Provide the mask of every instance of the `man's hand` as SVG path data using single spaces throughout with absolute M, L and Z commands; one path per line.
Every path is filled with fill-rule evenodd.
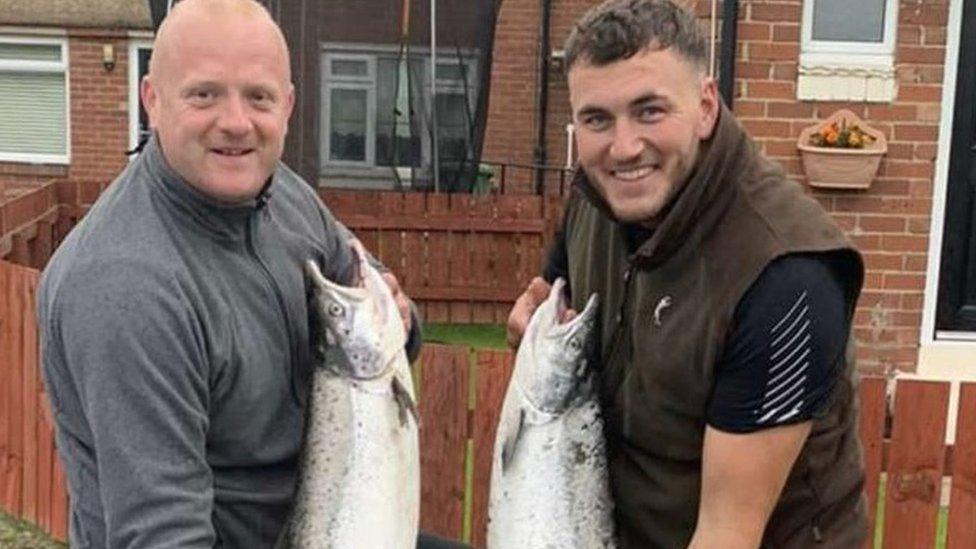
M 390 288 L 392 294 L 397 305 L 406 334 L 409 336 L 412 326 L 412 320 L 408 297 L 402 292 L 397 279 L 392 273 L 387 272 L 382 274 L 384 280 Z
M 538 307 L 549 295 L 551 288 L 550 284 L 540 277 L 534 277 L 523 294 L 516 301 L 509 315 L 507 326 L 507 343 L 511 348 L 516 349 L 522 338 L 531 316 Z M 567 322 L 577 315 L 576 311 L 567 308 L 560 319 L 561 324 Z

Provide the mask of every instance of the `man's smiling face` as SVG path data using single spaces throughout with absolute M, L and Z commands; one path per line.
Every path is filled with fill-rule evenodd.
M 197 2 L 178 12 L 174 10 L 165 32 L 160 32 L 150 74 L 143 82 L 142 94 L 153 128 L 157 131 L 165 159 L 188 183 L 206 194 L 225 202 L 234 203 L 255 197 L 273 171 L 281 155 L 294 98 L 290 77 L 288 52 L 281 33 L 260 6 L 246 10 L 251 4 L 241 3 L 237 11 Z
M 704 76 L 698 68 L 670 49 L 656 49 L 649 47 L 628 58 L 597 66 L 582 58 L 569 71 L 568 82 L 581 167 L 621 222 L 655 226 L 687 178 L 697 158 L 700 142 L 711 135 L 718 114 L 718 101 L 714 80 Z

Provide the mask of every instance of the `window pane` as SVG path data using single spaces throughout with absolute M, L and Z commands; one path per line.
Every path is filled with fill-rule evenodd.
M 363 60 L 347 60 L 337 59 L 331 61 L 331 71 L 334 76 L 345 76 L 364 77 L 368 75 L 368 71 L 367 62 Z
M 332 89 L 331 93 L 330 112 L 330 156 L 332 160 L 361 161 L 366 161 L 366 152 L 365 148 L 367 128 L 367 90 Z
M 864 42 L 870 42 L 879 43 L 883 41 L 886 0 L 814 0 L 814 10 L 812 34 L 814 40 Z
M 139 101 L 138 130 L 137 142 L 141 143 L 150 137 L 151 133 L 148 115 L 141 100 Z M 141 82 L 143 77 L 148 73 L 149 66 L 152 50 L 151 48 L 137 48 L 137 59 L 138 81 Z
M 401 62 L 393 58 L 380 58 L 377 63 L 376 120 L 376 165 L 385 166 L 421 166 L 421 143 L 415 123 L 415 119 L 410 103 L 409 85 L 418 77 L 417 73 L 408 75 L 406 60 Z
M 454 94 L 437 95 L 438 139 L 440 147 L 439 152 L 441 161 L 448 160 L 460 161 L 467 158 L 468 122 L 467 103 L 464 95 Z
M 455 81 L 462 84 L 465 81 L 468 68 L 466 65 L 456 62 L 451 64 L 439 63 L 437 65 L 437 79 Z
M 60 45 L 45 44 L 26 44 L 0 43 L 0 60 L 16 60 L 57 62 L 61 62 L 61 49 Z
M 50 74 L 29 72 L 0 72 L 0 152 L 11 153 L 62 155 L 67 154 L 67 125 L 65 87 L 65 77 L 63 73 Z

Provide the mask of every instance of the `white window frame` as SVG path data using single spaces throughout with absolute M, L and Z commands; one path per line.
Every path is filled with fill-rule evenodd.
M 813 39 L 814 0 L 804 0 L 801 24 L 801 47 L 797 93 L 797 98 L 801 100 L 847 100 L 881 102 L 889 102 L 895 99 L 895 82 L 894 59 L 897 40 L 899 0 L 885 0 L 883 37 L 881 43 L 821 40 Z
M 375 151 L 375 124 L 377 60 L 397 54 L 396 46 L 390 45 L 351 43 L 321 43 L 322 73 L 322 114 L 321 145 L 322 171 L 324 176 L 331 169 L 354 168 L 366 171 L 389 173 L 389 166 L 376 166 Z M 368 89 L 366 162 L 333 160 L 330 155 L 331 89 Z M 331 73 L 331 61 L 335 59 L 357 61 L 367 60 L 368 66 L 368 76 L 355 77 L 342 75 L 334 77 Z M 437 78 L 438 94 L 464 95 L 465 86 L 462 82 L 450 79 Z M 420 55 L 423 63 L 423 89 L 430 91 L 430 67 L 429 48 L 415 47 L 410 51 Z M 472 75 L 478 75 L 479 65 L 478 58 L 470 51 L 461 50 L 470 83 Z M 428 159 L 431 154 L 429 140 L 421 139 L 421 158 Z M 396 166 L 400 178 L 406 180 L 410 178 L 412 167 Z M 470 85 L 468 90 L 470 103 L 477 95 L 477 86 Z M 421 119 L 421 133 L 426 135 L 426 120 Z M 438 60 L 438 66 L 454 65 L 446 61 Z M 457 51 L 445 49 L 445 53 L 455 55 Z M 425 105 L 428 111 L 434 105 Z M 428 94 L 426 101 L 431 101 Z
M 68 42 L 67 38 L 14 36 L 6 35 L 0 35 L 0 43 L 56 46 L 60 46 L 61 58 L 60 62 L 46 61 L 16 60 L 0 60 L 0 72 L 11 71 L 50 73 L 63 73 L 65 86 L 65 153 L 58 155 L 34 153 L 16 153 L 0 151 L 0 161 L 39 164 L 54 164 L 65 165 L 70 164 L 71 152 L 71 111 L 69 57 Z
M 328 82 L 322 88 L 323 119 L 324 123 L 321 142 L 323 148 L 321 153 L 324 163 L 333 166 L 356 167 L 372 167 L 375 163 L 375 122 L 376 68 L 376 55 L 327 52 L 322 57 L 322 70 L 323 80 Z M 333 90 L 343 90 L 366 91 L 366 128 L 365 159 L 361 161 L 331 159 L 331 99 Z M 366 62 L 367 72 L 366 76 L 333 75 L 331 71 L 332 60 Z
M 960 331 L 937 331 L 935 327 L 939 285 L 941 276 L 941 258 L 946 219 L 946 203 L 948 191 L 949 163 L 952 146 L 954 115 L 960 50 L 963 2 L 959 1 L 951 3 L 947 31 L 947 41 L 942 92 L 940 125 L 934 181 L 928 254 L 920 344 L 924 355 L 926 350 L 943 346 L 960 347 L 971 356 L 976 352 L 976 333 Z M 972 367 L 972 377 L 976 381 L 976 367 Z M 925 360 L 920 358 L 920 367 L 925 366 Z
M 897 36 L 897 20 L 898 0 L 885 0 L 884 25 L 883 39 L 881 43 L 817 40 L 813 39 L 813 9 L 815 0 L 804 0 L 801 39 L 802 51 L 806 53 L 820 53 L 829 54 L 835 59 L 849 59 L 878 58 L 893 55 Z
M 139 77 L 139 70 L 138 63 L 140 50 L 152 50 L 153 42 L 148 39 L 138 39 L 132 38 L 129 43 L 128 49 L 129 83 L 129 149 L 132 150 L 138 145 L 139 133 L 139 123 L 140 91 L 141 83 Z M 136 155 L 130 155 L 130 161 L 136 158 Z

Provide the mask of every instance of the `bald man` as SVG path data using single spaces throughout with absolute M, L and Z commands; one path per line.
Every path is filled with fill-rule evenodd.
M 142 152 L 110 186 L 59 249 L 43 274 L 38 300 L 44 379 L 56 420 L 58 449 L 67 474 L 71 500 L 70 541 L 73 549 L 92 547 L 271 547 L 281 529 L 294 491 L 311 361 L 302 263 L 312 257 L 332 279 L 349 283 L 352 262 L 346 243 L 350 236 L 301 179 L 279 161 L 294 99 L 286 44 L 280 30 L 261 6 L 249 0 L 185 0 L 177 5 L 159 30 L 149 73 L 140 89 L 154 133 Z M 410 337 L 408 353 L 415 356 L 420 340 L 406 300 L 390 276 Z

